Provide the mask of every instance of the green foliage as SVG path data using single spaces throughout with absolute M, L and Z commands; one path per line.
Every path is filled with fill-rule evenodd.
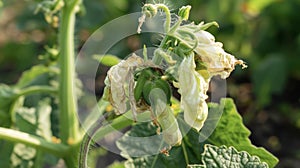
M 224 109 L 222 116 L 218 123 L 218 124 L 214 132 L 207 140 L 209 142 L 214 145 L 219 146 L 223 145 L 236 147 L 235 148 L 240 151 L 247 151 L 249 154 L 259 156 L 260 160 L 267 163 L 270 167 L 274 167 L 278 163 L 278 159 L 270 153 L 263 148 L 259 148 L 253 145 L 252 144 L 249 138 L 251 132 L 245 127 L 243 123 L 242 118 L 237 111 L 234 103 L 232 99 L 221 99 L 221 105 Z
M 204 152 L 202 158 L 203 165 L 189 165 L 186 167 L 191 168 L 197 168 L 202 167 L 207 168 L 205 167 L 214 168 L 225 168 L 229 167 L 248 168 L 268 168 L 268 165 L 265 163 L 260 161 L 258 157 L 254 156 L 250 156 L 249 153 L 245 152 L 246 151 L 238 152 L 234 147 L 230 147 L 228 148 L 225 146 L 221 146 L 219 147 L 211 145 L 205 145 L 204 148 Z
M 22 88 L 29 86 L 45 84 L 49 84 L 50 76 L 54 76 L 53 77 L 60 71 L 55 67 L 49 67 L 42 65 L 37 65 L 30 68 L 30 69 L 23 72 L 22 75 L 18 81 L 15 87 Z
M 215 104 L 209 104 L 210 110 L 205 126 L 210 122 L 214 123 L 214 120 L 219 120 L 218 116 L 222 110 L 223 113 L 212 135 L 210 136 L 205 133 L 200 132 L 200 133 L 195 130 L 190 128 L 184 121 L 181 114 L 177 119 L 182 133 L 186 133 L 185 137 L 183 138 L 182 145 L 178 147 L 173 147 L 169 152 L 170 157 L 163 154 L 159 154 L 154 156 L 130 157 L 135 154 L 146 154 L 152 151 L 161 145 L 160 140 L 150 145 L 144 146 L 131 141 L 130 137 L 148 137 L 156 134 L 156 127 L 149 123 L 145 123 L 137 124 L 120 139 L 117 144 L 121 151 L 122 156 L 128 159 L 125 163 L 125 167 L 129 168 L 134 167 L 185 167 L 189 164 L 199 164 L 203 158 L 202 153 L 203 153 L 205 144 L 210 144 L 218 146 L 226 145 L 227 146 L 231 146 L 240 151 L 245 151 L 252 155 L 258 156 L 262 162 L 266 162 L 270 167 L 274 167 L 278 163 L 278 159 L 264 149 L 255 147 L 248 138 L 251 132 L 243 125 L 241 117 L 236 110 L 234 103 L 232 99 L 222 99 L 219 105 Z M 203 137 L 208 137 L 205 142 L 199 142 L 199 138 L 203 140 Z M 203 129 L 207 129 L 204 126 Z

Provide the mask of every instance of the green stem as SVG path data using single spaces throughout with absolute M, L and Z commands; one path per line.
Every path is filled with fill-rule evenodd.
M 158 159 L 159 155 L 158 153 L 157 156 L 156 154 L 153 160 L 150 168 L 155 168 L 155 165 Z M 160 148 L 163 146 L 164 142 L 163 140 L 162 140 L 159 147 Z
M 29 86 L 31 87 L 24 88 L 24 89 L 19 91 L 18 93 L 18 97 L 21 96 L 30 94 L 39 93 L 57 93 L 57 89 L 54 88 L 50 86 Z
M 165 12 L 166 16 L 166 19 L 164 27 L 166 35 L 166 36 L 161 43 L 159 48 L 160 48 L 167 42 L 168 34 L 170 30 L 171 24 L 171 14 L 169 9 L 166 5 L 162 4 L 156 4 L 154 5 L 158 8 L 156 9 L 161 9 Z M 159 54 L 155 54 L 154 52 L 154 57 L 152 58 L 152 62 L 157 65 L 160 65 L 162 61 L 162 59 Z
M 79 137 L 78 133 L 79 129 L 78 121 L 76 117 L 77 109 L 77 99 L 75 91 L 75 66 L 74 37 L 75 15 L 76 13 L 75 8 L 79 0 L 72 1 L 64 0 L 65 4 L 61 12 L 61 22 L 59 33 L 59 45 L 60 49 L 59 62 L 61 71 L 60 78 L 59 98 L 60 118 L 60 129 L 61 139 L 63 143 L 70 144 L 74 142 L 78 141 Z
M 88 167 L 87 162 L 88 162 L 87 159 L 89 151 L 89 149 L 93 139 L 92 138 L 92 137 L 95 133 L 103 124 L 107 116 L 107 112 L 106 114 L 100 117 L 92 126 L 88 131 L 84 137 L 81 144 L 79 159 L 79 168 L 86 168 Z
M 109 124 L 102 127 L 96 132 L 93 138 L 93 139 L 97 140 L 97 141 L 102 139 L 103 138 L 108 134 L 115 131 L 120 130 L 129 126 L 134 123 L 134 118 L 131 111 L 129 111 L 115 119 Z M 137 115 L 137 117 L 136 121 L 147 121 L 150 117 L 151 119 L 151 115 L 149 111 L 147 111 Z
M 64 156 L 68 153 L 69 147 L 63 144 L 57 144 L 47 141 L 44 139 L 40 137 L 36 136 L 26 133 L 15 130 L 0 127 L 0 139 L 2 139 L 18 143 L 23 143 L 26 145 L 34 147 L 37 149 L 40 149 L 46 152 L 52 153 L 53 154 L 57 156 Z
M 161 9 L 165 12 L 166 16 L 165 26 L 165 30 L 166 34 L 169 32 L 171 24 L 171 14 L 169 9 L 166 5 L 162 4 L 156 4 L 155 7 L 156 5 L 157 9 Z
M 182 142 L 182 147 L 184 155 L 185 160 L 187 165 L 189 164 L 188 154 L 186 149 L 185 142 Z
M 180 17 L 177 22 L 171 27 L 169 33 L 168 31 L 168 35 L 172 36 L 172 33 L 173 35 L 176 30 L 177 30 L 178 26 L 179 28 L 182 22 L 182 20 Z

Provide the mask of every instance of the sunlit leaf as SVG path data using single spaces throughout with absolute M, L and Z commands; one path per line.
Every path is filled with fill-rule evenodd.
M 47 67 L 43 65 L 37 65 L 35 66 L 34 66 L 30 69 L 26 71 L 24 71 L 21 77 L 16 85 L 16 86 L 20 88 L 28 86 L 33 84 L 34 83 L 41 83 L 43 81 L 49 82 L 47 81 L 50 80 L 46 77 L 41 75 L 50 72 L 50 69 Z
M 234 103 L 232 99 L 222 99 L 220 104 L 224 107 L 223 113 L 221 119 L 220 119 L 216 128 L 212 135 L 211 135 L 207 141 L 214 145 L 219 146 L 225 145 L 230 146 L 236 147 L 235 148 L 240 151 L 247 151 L 250 155 L 254 155 L 259 157 L 261 161 L 266 162 L 270 167 L 274 167 L 278 163 L 278 159 L 269 152 L 263 148 L 254 146 L 250 141 L 249 137 L 251 133 L 244 125 L 242 119 L 240 115 L 237 111 Z

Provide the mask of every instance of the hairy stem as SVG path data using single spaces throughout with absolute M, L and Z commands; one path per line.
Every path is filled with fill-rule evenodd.
M 94 123 L 85 135 L 81 144 L 80 150 L 79 161 L 79 168 L 86 168 L 88 167 L 87 162 L 88 162 L 87 159 L 92 140 L 93 140 L 92 138 L 95 133 L 99 128 L 103 126 L 103 121 L 104 123 L 106 116 L 107 118 L 107 114 L 105 115 L 104 115 Z
M 158 9 L 162 9 L 165 13 L 166 15 L 166 19 L 164 27 L 165 29 L 165 33 L 167 34 L 169 32 L 171 24 L 171 14 L 169 9 L 166 5 L 162 4 L 155 4 L 155 5 Z
M 57 156 L 61 156 L 61 157 L 65 156 L 68 152 L 69 148 L 67 145 L 61 144 L 56 144 L 48 141 L 40 137 L 26 133 L 19 131 L 0 127 L 0 139 L 2 139 L 14 142 L 20 143 L 24 143 L 24 144 L 29 146 L 34 147 L 37 149 L 43 150 L 43 151 L 51 153 Z

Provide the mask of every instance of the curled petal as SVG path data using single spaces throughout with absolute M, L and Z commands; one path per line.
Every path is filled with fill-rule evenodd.
M 195 71 L 195 66 L 194 57 L 195 56 L 191 55 L 184 58 L 180 66 L 178 71 L 179 75 L 178 81 L 179 87 L 179 92 L 181 95 L 181 106 L 184 111 L 184 118 L 187 123 L 194 128 L 199 131 L 203 126 L 205 120 L 206 120 L 208 111 L 206 102 L 205 101 L 207 98 L 206 92 L 207 92 L 209 85 L 209 81 L 204 79 L 205 78 Z
M 198 45 L 195 49 L 195 51 L 203 62 L 204 62 L 211 77 L 216 75 L 220 75 L 223 79 L 227 78 L 234 69 L 236 64 L 242 65 L 242 68 L 245 68 L 246 66 L 242 60 L 238 60 L 232 55 L 225 52 L 223 48 L 223 44 L 219 42 L 215 42 L 215 37 L 208 32 L 204 31 L 200 31 L 195 35 L 197 35 L 198 41 Z
M 146 62 L 141 58 L 134 54 L 126 60 L 123 60 L 118 64 L 114 66 L 108 71 L 107 76 L 105 83 L 108 88 L 108 90 L 106 87 L 106 92 L 108 92 L 108 99 L 112 105 L 115 109 L 117 115 L 122 114 L 129 110 L 130 107 L 132 111 L 135 115 L 136 111 L 136 106 L 134 97 L 133 93 L 134 87 L 134 72 L 138 67 L 142 67 L 150 65 L 151 63 Z
M 201 30 L 198 32 L 194 34 L 197 36 L 199 42 L 203 44 L 210 44 L 215 43 L 215 37 L 210 33 L 206 31 L 202 30 Z

